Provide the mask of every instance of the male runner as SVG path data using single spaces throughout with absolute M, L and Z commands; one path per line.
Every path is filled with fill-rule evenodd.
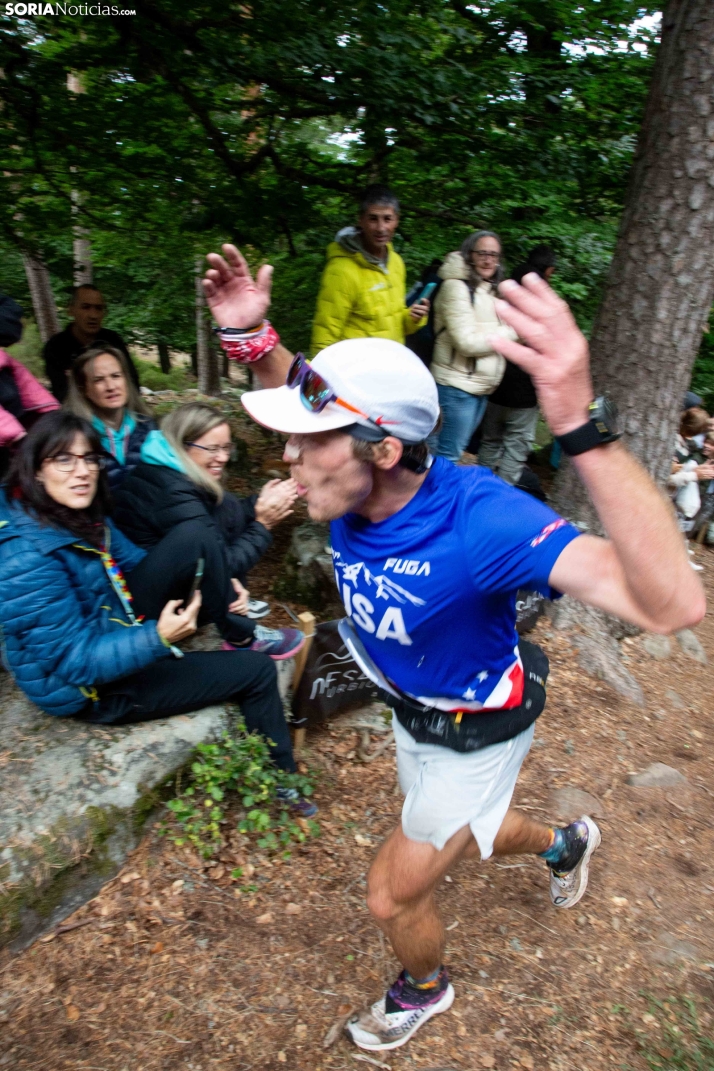
M 564 592 L 648 630 L 664 633 L 698 623 L 705 611 L 704 593 L 691 569 L 669 505 L 603 420 L 589 422 L 592 393 L 587 344 L 564 302 L 536 275 L 527 275 L 522 284 L 502 283 L 498 315 L 515 329 L 522 343 L 493 338 L 493 346 L 532 375 L 544 415 L 567 450 L 590 494 L 608 539 L 581 534 L 541 503 L 505 484 L 483 467 L 460 467 L 429 457 L 425 441 L 439 417 L 434 382 L 418 358 L 392 340 L 350 339 L 324 349 L 310 366 L 297 356 L 284 386 L 243 395 L 244 406 L 259 423 L 289 435 L 285 455 L 313 520 L 329 521 L 337 581 L 350 622 L 349 646 L 364 667 L 392 696 L 399 779 L 406 797 L 401 822 L 380 848 L 369 875 L 368 905 L 405 969 L 386 994 L 347 1025 L 350 1036 L 361 1048 L 376 1051 L 400 1047 L 430 1017 L 449 1008 L 455 996 L 442 960 L 445 933 L 434 903 L 435 888 L 460 860 L 476 855 L 539 853 L 550 867 L 551 896 L 556 907 L 572 907 L 586 891 L 589 859 L 601 840 L 596 824 L 586 817 L 562 829 L 550 828 L 509 807 L 516 779 L 533 737 L 533 723 L 544 705 L 545 656 L 534 645 L 519 641 L 515 629 L 515 593 L 519 587 L 535 588 L 554 597 Z M 268 308 L 269 291 L 254 284 L 236 247 L 223 246 L 225 258 L 211 253 L 205 286 L 208 301 L 223 327 L 255 331 Z

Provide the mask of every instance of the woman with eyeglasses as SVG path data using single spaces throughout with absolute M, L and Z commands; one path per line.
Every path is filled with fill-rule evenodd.
M 505 368 L 505 359 L 492 349 L 489 338 L 495 334 L 515 340 L 514 330 L 499 320 L 496 310 L 497 285 L 503 277 L 500 240 L 495 233 L 481 230 L 472 234 L 463 242 L 460 250 L 448 254 L 439 270 L 442 283 L 435 298 L 434 311 L 435 340 L 431 371 L 437 384 L 441 413 L 441 428 L 429 439 L 432 452 L 458 462 L 484 415 L 490 395 L 501 381 Z
M 296 771 L 290 739 L 278 690 L 275 667 L 267 656 L 251 651 L 181 652 L 175 645 L 195 632 L 202 608 L 202 592 L 197 591 L 186 606 L 195 572 L 194 548 L 170 534 L 147 553 L 130 542 L 106 515 L 108 497 L 102 447 L 98 432 L 85 420 L 63 410 L 41 417 L 20 444 L 0 496 L 0 626 L 3 637 L 3 661 L 27 696 L 49 715 L 75 717 L 94 724 L 126 724 L 191 712 L 212 704 L 239 703 L 247 727 L 269 737 L 275 764 L 287 772 Z M 301 814 L 314 813 L 315 807 L 299 797 L 294 788 L 285 788 L 283 798 Z
M 65 405 L 67 409 L 89 421 L 99 434 L 105 457 L 105 470 L 111 490 L 115 490 L 138 463 L 142 446 L 149 432 L 158 426 L 150 416 L 136 387 L 125 356 L 120 350 L 104 344 L 92 347 L 75 359 L 69 375 L 69 388 Z
M 171 533 L 178 542 L 194 546 L 194 561 L 203 556 L 205 563 L 202 591 L 204 605 L 199 622 L 213 621 L 227 642 L 263 652 L 278 660 L 293 656 L 305 641 L 302 633 L 294 629 L 272 629 L 257 625 L 255 620 L 269 613 L 269 604 L 250 599 L 245 586 L 248 571 L 258 562 L 272 542 L 271 529 L 291 513 L 297 493 L 293 480 L 272 480 L 264 486 L 259 496 L 240 499 L 222 489 L 221 478 L 232 453 L 231 430 L 224 414 L 207 403 L 191 402 L 177 408 L 161 420 L 161 429 L 149 433 L 142 448 L 140 462 L 116 493 L 114 517 L 119 527 L 138 547 L 151 548 Z

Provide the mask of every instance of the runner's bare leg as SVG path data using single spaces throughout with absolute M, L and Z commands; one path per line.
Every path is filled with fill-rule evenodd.
M 443 878 L 460 860 L 478 855 L 478 847 L 469 827 L 465 827 L 456 833 L 440 851 L 428 843 L 415 842 L 406 837 L 399 825 L 382 845 L 374 861 L 368 877 L 368 908 L 389 940 L 399 960 L 413 978 L 425 977 L 439 967 L 443 959 L 444 931 L 435 903 L 434 891 Z M 494 843 L 494 854 L 500 855 L 544 852 L 548 847 L 552 838 L 550 828 L 532 820 L 520 812 L 510 809 L 506 815 Z

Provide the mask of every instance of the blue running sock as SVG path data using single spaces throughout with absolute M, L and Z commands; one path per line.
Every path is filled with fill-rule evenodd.
M 555 872 L 567 872 L 575 868 L 582 858 L 587 848 L 589 837 L 588 824 L 582 820 L 576 820 L 565 827 L 553 829 L 553 840 L 551 846 L 544 852 L 539 854 Z
M 440 966 L 430 974 L 421 979 L 417 979 L 410 975 L 409 972 L 405 971 L 405 975 L 407 982 L 416 988 L 423 989 L 431 988 L 436 985 L 442 969 Z
M 540 857 L 545 859 L 550 865 L 556 867 L 566 852 L 567 848 L 564 835 L 563 830 L 559 828 L 552 829 L 553 839 L 551 845 L 545 852 L 539 853 Z

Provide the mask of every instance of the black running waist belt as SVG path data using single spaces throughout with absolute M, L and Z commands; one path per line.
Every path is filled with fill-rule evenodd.
M 539 646 L 520 638 L 519 649 L 524 671 L 524 690 L 521 704 L 516 707 L 498 710 L 463 712 L 462 716 L 433 708 L 427 708 L 405 696 L 398 699 L 382 691 L 385 702 L 393 708 L 399 722 L 417 742 L 437 745 L 459 752 L 469 752 L 512 739 L 533 724 L 544 709 L 546 698 L 545 684 L 549 673 L 548 658 Z

